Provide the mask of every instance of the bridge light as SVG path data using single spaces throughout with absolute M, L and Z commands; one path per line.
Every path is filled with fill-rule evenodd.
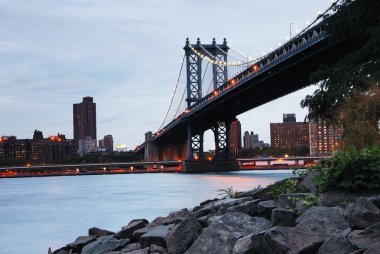
M 232 79 L 230 82 L 231 85 L 235 85 L 236 83 L 236 79 Z
M 213 93 L 214 96 L 217 96 L 219 92 L 217 91 L 219 90 L 214 90 Z
M 287 158 L 290 156 L 287 154 L 285 154 L 284 157 Z
M 160 169 L 164 169 L 164 166 L 162 165 L 161 164 Z
M 31 167 L 31 164 L 29 163 L 25 165 L 29 168 Z
M 79 168 L 76 168 L 76 172 L 79 173 Z
M 255 66 L 254 64 L 252 68 L 254 71 L 258 71 L 259 67 L 259 66 L 255 64 Z
M 212 157 L 211 156 L 207 158 L 209 159 L 207 160 L 212 161 Z

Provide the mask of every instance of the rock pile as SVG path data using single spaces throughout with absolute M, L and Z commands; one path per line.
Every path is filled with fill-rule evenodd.
M 307 209 L 298 207 L 290 203 L 289 195 L 282 197 L 278 201 L 258 199 L 255 195 L 245 197 L 208 200 L 190 210 L 185 209 L 171 213 L 165 217 L 158 217 L 150 223 L 144 219 L 133 220 L 116 233 L 96 228 L 90 228 L 88 236 L 80 236 L 73 242 L 53 252 L 55 254 L 132 254 L 167 253 L 171 254 L 182 253 L 191 254 L 210 253 L 221 254 L 225 253 L 244 254 L 252 253 L 273 254 L 290 253 L 307 254 L 311 253 L 324 254 L 341 254 L 346 253 L 359 254 L 371 254 L 380 253 L 380 195 L 369 197 L 361 197 L 344 209 L 338 206 L 332 207 L 317 206 Z M 295 197 L 308 196 L 308 194 L 299 194 Z

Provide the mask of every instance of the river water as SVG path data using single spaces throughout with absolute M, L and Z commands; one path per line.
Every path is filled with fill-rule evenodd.
M 167 173 L 79 176 L 43 177 L 0 179 L 0 254 L 46 254 L 49 246 L 54 250 L 72 241 L 79 235 L 87 235 L 88 228 L 95 226 L 113 231 L 117 231 L 131 220 L 137 218 L 145 218 L 150 221 L 159 216 L 165 216 L 172 211 L 184 208 L 192 208 L 204 200 L 217 197 L 217 189 L 232 187 L 236 190 L 243 191 L 252 189 L 258 185 L 264 186 L 292 175 L 290 170 L 268 170 L 266 171 L 246 171 L 222 173 L 190 174 Z

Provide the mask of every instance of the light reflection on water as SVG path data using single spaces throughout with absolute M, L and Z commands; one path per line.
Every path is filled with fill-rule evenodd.
M 117 231 L 132 219 L 137 218 L 144 218 L 151 220 L 158 216 L 164 216 L 171 212 L 185 207 L 190 208 L 207 199 L 217 197 L 216 190 L 231 187 L 239 191 L 245 191 L 253 188 L 258 185 L 265 186 L 275 181 L 292 176 L 290 169 L 271 171 L 245 171 L 224 173 L 192 174 L 141 174 L 119 175 L 83 176 L 49 177 L 6 179 L 0 179 L 0 253 L 14 254 L 27 253 L 33 254 L 46 253 L 49 246 L 55 249 L 73 241 L 78 235 L 86 235 L 88 228 L 95 226 L 113 231 Z

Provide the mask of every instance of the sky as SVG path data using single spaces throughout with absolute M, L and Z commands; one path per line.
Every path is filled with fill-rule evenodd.
M 148 131 L 156 131 L 159 127 L 167 109 L 173 92 L 181 62 L 186 38 L 195 43 L 198 36 L 202 43 L 210 43 L 214 37 L 220 44 L 225 37 L 231 47 L 252 56 L 258 56 L 285 41 L 288 36 L 291 21 L 293 32 L 306 26 L 306 22 L 314 20 L 318 12 L 327 9 L 331 5 L 331 0 L 265 0 L 167 0 L 163 1 L 151 0 L 0 0 L 0 136 L 14 135 L 20 138 L 31 138 L 35 129 L 42 130 L 45 137 L 59 133 L 65 134 L 67 138 L 73 138 L 73 113 L 72 104 L 81 102 L 83 97 L 92 96 L 97 105 L 97 135 L 99 139 L 108 134 L 113 135 L 115 144 L 126 144 L 130 150 L 144 141 L 144 134 Z M 297 120 L 303 120 L 307 112 L 299 106 L 302 99 L 314 91 L 316 87 L 309 87 L 238 116 L 242 126 L 242 132 L 248 130 L 259 134 L 259 139 L 270 142 L 269 123 L 282 122 L 282 113 L 296 113 Z M 206 149 L 213 149 L 211 133 L 206 132 Z

